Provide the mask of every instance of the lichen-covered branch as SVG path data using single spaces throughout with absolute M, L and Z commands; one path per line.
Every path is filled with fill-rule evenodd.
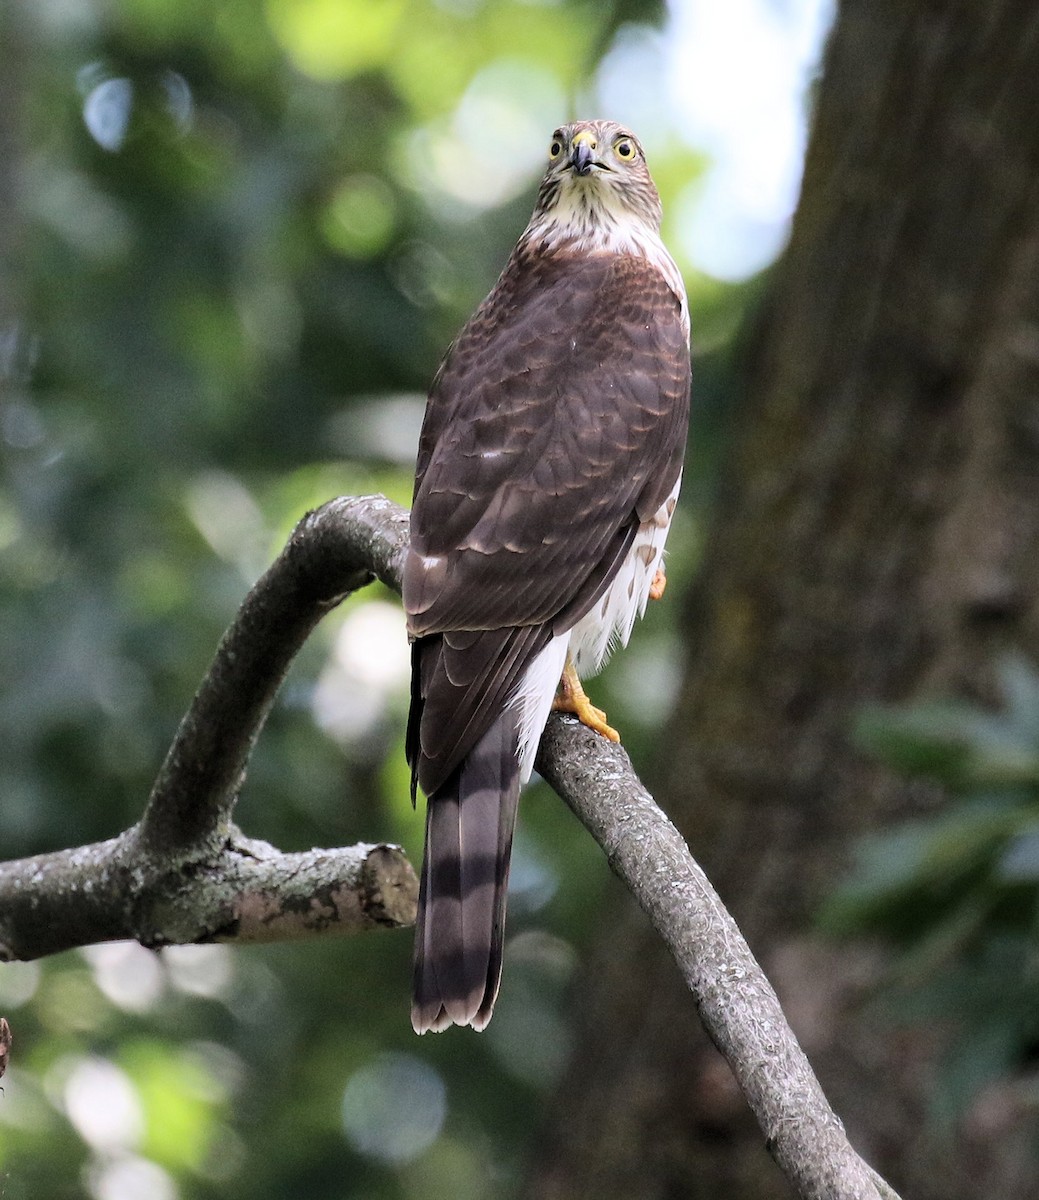
M 351 933 L 381 927 L 400 927 L 413 923 L 417 890 L 414 871 L 400 847 L 388 845 L 366 845 L 286 854 L 265 843 L 245 839 L 235 831 L 219 852 L 203 860 L 177 862 L 142 851 L 137 827 L 111 840 L 0 865 L 0 961 L 27 960 L 102 941 L 131 939 L 149 947 L 200 942 L 294 940 L 326 933 Z
M 897 1200 L 897 1194 L 858 1156 L 849 1143 L 783 1013 L 778 998 L 735 923 L 679 833 L 638 779 L 623 748 L 598 736 L 573 719 L 555 715 L 549 722 L 538 753 L 537 769 L 588 829 L 669 948 L 694 998 L 704 1028 L 728 1062 L 762 1130 L 774 1159 L 803 1200 Z
M 408 536 L 408 513 L 382 496 L 335 499 L 303 517 L 276 561 L 252 588 L 218 648 L 212 664 L 180 726 L 155 783 L 139 832 L 141 846 L 164 855 L 194 857 L 223 843 L 250 752 L 288 668 L 318 621 L 352 592 L 377 578 L 398 589 L 401 558 Z
M 377 577 L 397 589 L 408 526 L 407 513 L 381 496 L 334 500 L 302 520 L 281 555 L 250 592 L 218 651 L 166 758 L 140 824 L 108 842 L 0 865 L 0 958 L 30 958 L 101 940 L 131 937 L 147 945 L 212 940 L 269 940 L 410 923 L 415 916 L 415 874 L 396 846 L 366 846 L 291 855 L 241 837 L 230 821 L 250 752 L 286 670 L 317 621 L 346 595 Z M 805 1200 L 898 1200 L 893 1191 L 853 1152 L 782 1013 L 777 998 L 735 924 L 677 832 L 636 777 L 626 752 L 558 714 L 549 721 L 537 766 L 600 843 L 613 868 L 651 918 L 683 972 L 706 1028 L 731 1065 L 779 1166 Z
M 335 499 L 302 519 L 281 554 L 250 592 L 225 635 L 171 746 L 139 823 L 110 841 L 0 864 L 0 960 L 29 959 L 100 941 L 131 938 L 149 946 L 219 940 L 273 940 L 414 923 L 418 879 L 402 851 L 397 846 L 362 846 L 289 855 L 241 836 L 232 824 L 233 810 L 251 751 L 287 669 L 317 622 L 348 594 L 377 577 L 398 588 L 400 558 L 407 541 L 408 513 L 382 496 Z

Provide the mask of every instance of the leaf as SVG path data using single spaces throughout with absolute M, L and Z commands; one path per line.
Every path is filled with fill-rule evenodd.
M 1012 797 L 996 793 L 962 801 L 936 817 L 905 823 L 894 829 L 869 836 L 858 843 L 854 866 L 847 881 L 831 897 L 819 914 L 822 926 L 833 933 L 845 933 L 855 930 L 882 931 L 910 944 L 931 935 L 964 904 L 981 904 L 986 910 L 994 904 L 1000 885 L 1000 866 L 1006 854 L 1005 848 L 1019 833 L 1023 824 L 1030 829 L 1036 820 L 1033 808 L 1022 809 Z
M 984 787 L 1039 786 L 1039 738 L 1010 711 L 991 713 L 981 708 L 955 702 L 929 702 L 905 708 L 869 707 L 861 711 L 853 729 L 853 736 L 860 745 L 902 773 L 929 777 L 954 790 L 963 792 Z

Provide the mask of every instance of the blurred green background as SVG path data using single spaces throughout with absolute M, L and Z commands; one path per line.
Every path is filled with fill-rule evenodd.
M 666 207 L 665 237 L 686 274 L 694 320 L 695 433 L 682 508 L 670 541 L 673 597 L 692 576 L 713 484 L 721 424 L 736 398 L 733 343 L 786 232 L 800 171 L 806 92 L 831 12 L 826 2 L 739 5 L 726 26 L 717 5 L 480 0 L 41 0 L 3 8 L 0 102 L 0 679 L 0 858 L 16 857 L 113 835 L 136 819 L 176 724 L 238 604 L 305 510 L 337 494 L 381 491 L 406 504 L 424 392 L 445 346 L 493 282 L 528 215 L 552 127 L 570 117 L 604 115 L 630 123 L 643 140 Z M 0 1194 L 5 1200 L 481 1196 L 512 1193 L 567 1047 L 566 989 L 610 880 L 599 852 L 550 792 L 538 785 L 526 795 L 515 859 L 505 986 L 489 1032 L 415 1039 L 408 1024 L 410 933 L 265 948 L 108 946 L 0 969 L 0 1009 L 15 1027 L 15 1056 L 0 1099 Z M 369 588 L 323 624 L 292 671 L 254 757 L 238 817 L 245 831 L 288 850 L 366 840 L 400 840 L 418 862 L 423 821 L 410 810 L 403 754 L 408 650 L 397 599 Z M 654 606 L 631 646 L 596 687 L 637 763 L 647 760 L 679 677 L 680 604 Z
M 628 122 L 643 140 L 666 207 L 665 237 L 687 277 L 694 325 L 694 433 L 669 566 L 671 589 L 593 690 L 619 724 L 636 765 L 649 764 L 682 672 L 681 595 L 695 571 L 727 421 L 739 404 L 738 356 L 797 199 L 810 86 L 833 7 L 825 0 L 600 4 L 537 0 L 39 0 L 0 8 L 0 859 L 112 836 L 136 819 L 177 723 L 239 602 L 306 510 L 337 494 L 382 491 L 406 505 L 425 389 L 448 342 L 493 282 L 529 213 L 552 127 L 572 117 L 602 115 Z M 0 968 L 0 1006 L 17 1039 L 0 1103 L 0 1196 L 3 1200 L 474 1197 L 514 1195 L 569 1043 L 567 990 L 594 932 L 604 889 L 616 887 L 597 848 L 552 794 L 537 784 L 525 795 L 515 856 L 504 986 L 490 1030 L 416 1039 L 409 1026 L 410 932 L 266 948 L 183 947 L 156 954 L 126 943 Z M 871 837 L 822 918 L 831 934 L 878 933 L 904 949 L 873 995 L 897 1023 L 951 1021 L 964 1032 L 937 1072 L 932 1115 L 951 1121 L 985 1079 L 1035 1058 L 1035 923 L 1039 851 L 1039 681 L 1032 666 L 1010 657 L 1000 666 L 1003 711 L 948 704 L 861 713 L 858 743 L 906 774 L 941 783 L 951 802 L 935 817 Z M 408 648 L 397 598 L 371 587 L 324 621 L 295 666 L 256 750 L 237 818 L 246 833 L 290 850 L 377 840 L 401 841 L 418 862 L 423 820 L 410 807 L 403 751 Z

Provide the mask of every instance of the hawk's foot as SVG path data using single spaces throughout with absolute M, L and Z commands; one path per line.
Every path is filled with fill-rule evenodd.
M 661 599 L 664 595 L 667 581 L 665 572 L 662 566 L 657 568 L 648 593 L 649 599 L 656 601 Z
M 556 711 L 566 712 L 575 715 L 584 724 L 612 742 L 620 743 L 620 734 L 608 724 L 605 712 L 593 705 L 585 692 L 571 660 L 568 656 L 552 707 Z

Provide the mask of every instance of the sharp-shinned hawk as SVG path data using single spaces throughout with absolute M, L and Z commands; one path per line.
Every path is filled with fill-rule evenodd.
M 607 736 L 617 737 L 580 689 L 576 676 L 597 671 L 614 643 L 625 643 L 650 594 L 662 586 L 662 553 L 680 485 L 688 422 L 690 371 L 687 301 L 681 275 L 660 239 L 661 206 L 638 139 L 613 121 L 571 123 L 554 131 L 534 213 L 492 291 L 451 346 L 432 384 L 421 435 L 403 593 L 413 651 L 412 701 L 406 740 L 413 783 L 429 797 L 415 949 L 413 1024 L 418 1033 L 458 1024 L 483 1029 L 491 1015 L 500 980 L 507 880 L 520 784 L 527 779 L 558 687 L 566 705 Z

